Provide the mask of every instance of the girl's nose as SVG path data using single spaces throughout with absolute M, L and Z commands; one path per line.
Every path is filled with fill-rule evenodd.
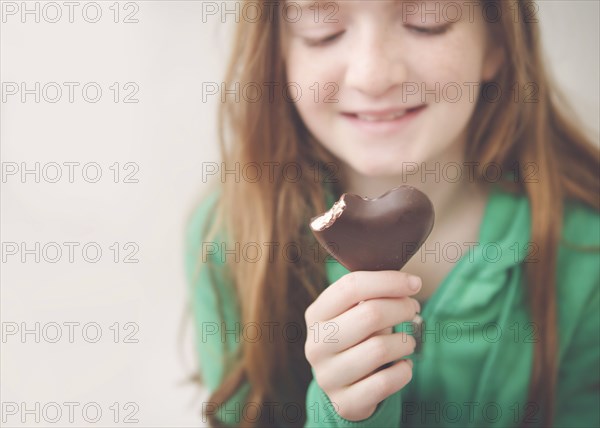
M 376 34 L 364 35 L 356 45 L 352 47 L 347 56 L 345 83 L 347 87 L 353 88 L 369 96 L 376 97 L 383 95 L 391 89 L 405 81 L 406 77 L 406 67 L 402 58 L 399 40 L 395 40 L 383 29 L 374 30 Z

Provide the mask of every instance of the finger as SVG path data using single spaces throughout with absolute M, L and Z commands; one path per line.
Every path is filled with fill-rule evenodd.
M 323 362 L 322 372 L 326 374 L 321 379 L 331 389 L 348 386 L 367 377 L 383 365 L 407 356 L 413 353 L 417 342 L 411 335 L 404 333 L 395 333 L 370 338 L 347 350 L 338 354 Z M 331 379 L 328 379 L 328 374 L 331 374 Z
M 384 328 L 375 332 L 368 337 L 378 336 L 376 335 L 391 334 L 393 331 L 393 327 L 388 327 Z M 357 304 L 359 305 L 365 302 L 366 301 L 361 301 Z
M 408 384 L 412 378 L 412 361 L 408 359 L 402 359 L 385 369 L 378 371 L 371 375 L 349 386 L 344 392 L 345 399 L 349 402 L 358 403 L 364 402 L 367 396 L 370 403 L 378 403 L 404 387 Z
M 345 275 L 325 289 L 309 308 L 311 321 L 325 321 L 330 320 L 356 305 L 361 301 L 375 298 L 388 297 L 402 297 L 414 295 L 421 289 L 421 278 L 398 271 L 356 271 Z M 409 288 L 411 284 L 417 285 L 416 289 Z
M 416 302 L 413 298 L 403 297 L 394 299 L 390 298 L 372 299 L 354 307 L 328 322 L 327 325 L 333 326 L 336 331 L 336 341 L 328 342 L 326 350 L 327 353 L 336 353 L 341 352 L 365 340 L 374 333 L 383 329 L 394 326 L 403 322 L 411 321 L 415 317 L 417 310 Z
M 393 333 L 393 327 L 388 327 L 384 328 L 375 332 L 366 338 L 368 339 L 368 338 L 380 335 L 391 334 Z

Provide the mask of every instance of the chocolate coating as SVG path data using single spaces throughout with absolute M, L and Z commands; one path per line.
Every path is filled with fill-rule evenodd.
M 426 195 L 412 186 L 403 185 L 392 189 L 377 198 L 371 199 L 353 194 L 344 193 L 335 206 L 335 216 L 330 212 L 311 218 L 311 230 L 320 244 L 339 262 L 350 271 L 400 270 L 419 249 L 431 232 L 434 222 L 434 207 Z M 318 221 L 323 215 L 326 222 Z M 317 230 L 320 223 L 323 230 Z

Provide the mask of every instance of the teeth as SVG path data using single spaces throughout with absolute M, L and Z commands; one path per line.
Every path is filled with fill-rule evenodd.
M 402 112 L 396 113 L 385 116 L 377 116 L 361 114 L 356 114 L 356 115 L 358 119 L 372 122 L 379 121 L 389 121 L 403 116 L 407 112 L 405 111 Z

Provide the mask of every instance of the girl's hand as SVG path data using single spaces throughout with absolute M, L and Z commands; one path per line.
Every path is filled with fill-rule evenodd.
M 378 403 L 404 387 L 412 379 L 412 360 L 401 360 L 382 370 L 376 370 L 383 365 L 413 353 L 416 343 L 411 335 L 404 333 L 392 333 L 392 327 L 402 322 L 411 321 L 420 310 L 420 306 L 416 299 L 408 297 L 417 293 L 421 286 L 421 278 L 397 271 L 357 271 L 345 275 L 325 289 L 321 294 L 306 310 L 307 338 L 305 345 L 305 355 L 314 370 L 315 380 L 327 395 L 341 417 L 351 421 L 364 420 L 374 413 Z

